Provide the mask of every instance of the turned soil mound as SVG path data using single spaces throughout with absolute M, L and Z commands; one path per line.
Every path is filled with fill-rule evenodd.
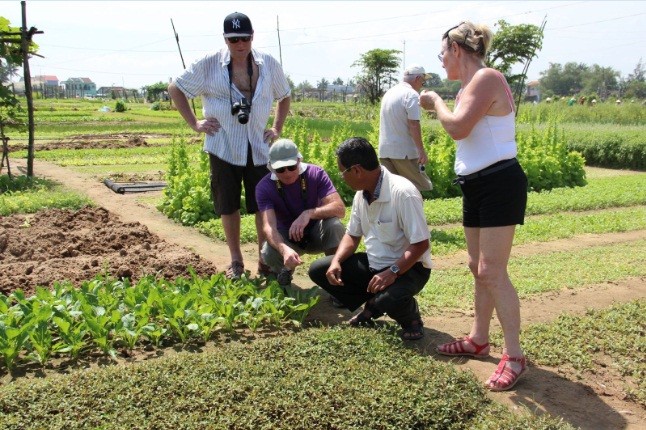
M 185 249 L 164 241 L 149 231 L 146 226 L 137 222 L 125 223 L 104 208 L 88 208 L 77 211 L 51 209 L 32 215 L 17 215 L 1 218 L 0 223 L 0 263 L 4 269 L 0 272 L 0 292 L 7 294 L 20 287 L 27 295 L 32 295 L 36 286 L 51 287 L 55 281 L 67 280 L 77 285 L 82 281 L 90 279 L 100 273 L 107 273 L 118 278 L 127 277 L 135 281 L 143 276 L 151 274 L 169 279 L 190 275 L 186 267 L 192 267 L 200 276 L 209 276 L 217 271 L 214 264 Z

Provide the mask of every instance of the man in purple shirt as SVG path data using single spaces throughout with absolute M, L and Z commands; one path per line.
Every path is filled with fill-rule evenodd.
M 344 204 L 326 172 L 319 166 L 303 163 L 301 154 L 293 141 L 286 139 L 281 139 L 272 144 L 269 150 L 269 163 L 270 173 L 259 182 L 256 188 L 256 198 L 266 240 L 261 249 L 261 255 L 264 261 L 277 276 L 278 283 L 283 286 L 290 285 L 294 269 L 302 263 L 300 256 L 303 253 L 333 255 L 345 232 L 345 228 L 339 220 L 345 216 Z

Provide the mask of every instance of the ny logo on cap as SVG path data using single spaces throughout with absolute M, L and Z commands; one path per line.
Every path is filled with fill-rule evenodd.
M 232 20 L 232 25 L 234 29 L 239 29 L 240 27 L 240 21 L 239 19 L 236 19 Z

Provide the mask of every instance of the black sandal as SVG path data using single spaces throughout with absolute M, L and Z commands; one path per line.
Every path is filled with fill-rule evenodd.
M 420 318 L 412 320 L 409 324 L 402 324 L 402 331 L 400 335 L 402 340 L 417 340 L 421 339 L 424 335 L 424 331 L 423 322 Z
M 372 312 L 365 307 L 364 306 L 364 310 L 358 314 L 352 317 L 347 323 L 352 327 L 375 327 L 375 322 L 373 318 Z
M 378 311 L 374 306 L 372 299 L 365 303 L 363 311 L 351 318 L 348 322 L 350 326 L 355 327 L 375 327 L 376 323 L 374 320 L 382 316 L 383 312 Z

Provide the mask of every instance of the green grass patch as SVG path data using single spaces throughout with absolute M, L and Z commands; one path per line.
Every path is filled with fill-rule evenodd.
M 646 210 L 640 206 L 589 212 L 561 212 L 548 215 L 540 215 L 526 219 L 525 225 L 517 227 L 514 239 L 514 245 L 536 242 L 546 242 L 552 240 L 570 238 L 577 235 L 614 233 L 646 229 Z M 431 229 L 432 255 L 445 255 L 466 249 L 466 244 L 463 227 L 455 227 Z
M 529 192 L 526 215 L 532 215 L 549 214 L 568 211 L 583 211 L 616 207 L 622 207 L 646 204 L 646 174 L 640 173 L 636 173 L 628 175 L 597 177 L 589 180 L 587 186 L 572 188 L 559 188 L 542 192 Z M 461 197 L 456 198 L 428 200 L 424 202 L 424 211 L 428 225 L 439 225 L 458 222 L 462 222 L 462 204 Z
M 37 158 L 64 166 L 90 166 L 101 165 L 106 166 L 113 165 L 136 164 L 152 164 L 161 165 L 167 163 L 169 156 L 170 146 L 144 146 L 140 147 L 103 149 L 59 149 L 48 151 L 41 151 L 36 154 Z M 191 160 L 197 160 L 201 151 L 201 144 L 193 144 L 188 146 L 187 154 Z M 22 156 L 19 152 L 16 156 Z
M 595 177 L 584 187 L 555 189 L 547 192 L 531 192 L 528 196 L 527 216 L 550 215 L 549 217 L 528 219 L 523 227 L 519 227 L 517 233 L 522 239 L 521 243 L 543 240 L 570 237 L 576 234 L 624 231 L 643 228 L 644 222 L 643 208 L 634 208 L 636 218 L 630 221 L 624 211 L 618 211 L 613 215 L 609 213 L 599 213 L 599 219 L 595 220 L 596 214 L 572 214 L 571 212 L 581 212 L 595 210 L 646 205 L 646 187 L 643 186 L 646 179 L 646 174 L 634 173 L 624 175 Z M 431 226 L 439 226 L 461 222 L 462 218 L 462 202 L 460 197 L 446 199 L 424 200 L 424 210 L 427 223 Z M 432 229 L 433 254 L 444 255 L 466 247 L 462 227 L 451 227 L 447 229 Z M 220 219 L 213 219 L 196 224 L 196 228 L 203 234 L 219 240 L 226 240 Z M 251 243 L 256 241 L 255 224 L 254 216 L 243 216 L 241 222 L 241 243 Z M 567 219 L 570 217 L 583 220 L 585 225 L 577 226 Z M 347 208 L 345 220 L 346 223 L 351 209 Z M 616 221 L 617 226 L 611 225 Z
M 513 283 L 521 297 L 569 288 L 578 288 L 587 285 L 618 280 L 638 276 L 646 276 L 646 241 L 640 240 L 631 242 L 600 246 L 574 251 L 553 252 L 511 258 L 508 270 Z M 430 280 L 419 296 L 422 313 L 433 314 L 433 307 L 463 309 L 471 307 L 473 303 L 473 277 L 467 267 L 445 270 L 433 270 Z
M 646 408 L 646 300 L 642 299 L 615 305 L 607 309 L 597 310 L 588 310 L 583 316 L 561 315 L 551 323 L 533 324 L 524 328 L 521 337 L 522 348 L 534 364 L 556 367 L 566 366 L 575 370 L 579 377 L 584 378 L 583 372 L 593 372 L 599 366 L 609 366 L 621 375 L 628 399 Z M 499 346 L 503 346 L 502 333 L 497 333 L 493 340 Z
M 25 423 L 34 428 L 103 428 L 120 429 L 143 428 L 178 428 L 293 429 L 316 428 L 355 429 L 520 429 L 571 429 L 569 425 L 552 418 L 516 414 L 487 398 L 481 383 L 471 373 L 458 371 L 451 365 L 433 360 L 403 346 L 398 338 L 385 332 L 334 328 L 309 330 L 295 335 L 257 341 L 249 345 L 230 345 L 218 350 L 197 354 L 184 353 L 139 364 L 96 369 L 43 379 L 22 380 L 0 387 L 0 426 L 6 430 L 24 428 Z
M 92 201 L 86 197 L 71 191 L 65 189 L 59 184 L 52 181 L 24 176 L 20 176 L 9 179 L 6 174 L 0 177 L 0 215 L 5 216 L 16 213 L 34 213 L 42 209 L 54 208 L 65 209 L 79 209 L 85 206 L 93 205 Z

